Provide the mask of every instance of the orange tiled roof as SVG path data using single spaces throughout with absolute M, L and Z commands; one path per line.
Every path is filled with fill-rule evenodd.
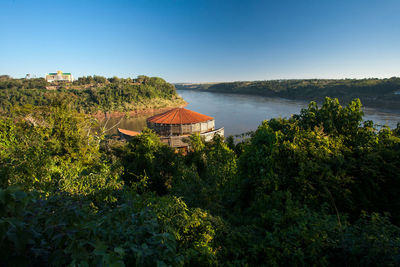
M 125 135 L 132 136 L 136 136 L 140 134 L 139 132 L 127 130 L 126 129 L 116 128 L 119 130 L 117 131 Z
M 187 124 L 203 122 L 210 120 L 213 120 L 214 118 L 209 116 L 198 113 L 184 108 L 176 108 L 166 112 L 153 116 L 147 119 L 148 122 L 163 124 Z

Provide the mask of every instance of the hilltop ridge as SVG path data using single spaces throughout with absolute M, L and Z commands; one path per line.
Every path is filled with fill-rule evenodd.
M 116 77 L 108 78 L 100 76 L 91 76 L 81 77 L 71 83 L 67 82 L 49 83 L 44 78 L 26 79 L 14 79 L 5 75 L 0 80 L 0 111 L 7 112 L 14 107 L 27 105 L 38 106 L 48 106 L 54 101 L 65 100 L 78 111 L 90 114 L 94 114 L 134 112 L 135 113 L 145 110 L 150 110 L 171 107 L 176 107 L 184 105 L 185 101 L 177 94 L 174 86 L 163 79 L 158 77 L 139 76 L 133 79 L 129 78 L 124 79 Z

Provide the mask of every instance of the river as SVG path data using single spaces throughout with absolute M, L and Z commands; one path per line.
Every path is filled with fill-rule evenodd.
M 189 103 L 187 108 L 200 113 L 214 117 L 216 122 L 216 127 L 224 127 L 226 136 L 244 133 L 256 129 L 263 120 L 280 117 L 287 118 L 294 114 L 298 114 L 302 108 L 306 108 L 309 102 L 294 100 L 248 95 L 228 94 L 204 92 L 185 90 L 178 90 L 178 93 Z M 380 125 L 387 125 L 394 129 L 400 120 L 400 110 L 395 111 L 391 110 L 382 110 L 371 108 L 364 108 L 364 120 L 371 120 Z M 135 131 L 141 131 L 146 125 L 146 119 L 153 114 L 148 114 L 126 119 L 122 119 L 117 127 Z M 116 124 L 120 120 L 116 118 L 112 118 L 108 123 L 108 127 Z M 116 133 L 116 127 L 108 132 L 111 133 Z

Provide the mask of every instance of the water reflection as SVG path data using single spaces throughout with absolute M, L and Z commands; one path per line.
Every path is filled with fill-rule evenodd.
M 146 126 L 146 120 L 148 117 L 154 115 L 152 114 L 145 114 L 147 115 L 142 115 L 134 116 L 127 118 L 111 118 L 109 119 L 105 128 L 109 130 L 105 133 L 108 134 L 117 134 L 117 128 L 121 128 L 139 132 L 145 128 Z M 106 120 L 101 120 L 99 125 L 104 125 Z
M 209 115 L 216 119 L 216 128 L 225 127 L 225 135 L 240 134 L 257 128 L 263 120 L 279 117 L 289 117 L 293 114 L 298 114 L 302 108 L 306 108 L 309 102 L 291 100 L 279 98 L 272 98 L 257 96 L 201 92 L 180 90 L 178 92 L 189 104 L 187 108 L 203 114 Z M 392 111 L 364 108 L 365 113 L 364 120 L 371 120 L 380 125 L 387 125 L 392 128 L 396 127 L 397 122 L 400 122 L 400 111 Z M 146 125 L 146 119 L 155 114 L 146 114 L 122 120 L 118 127 L 135 131 L 141 131 Z M 109 127 L 116 124 L 121 119 L 117 118 L 112 118 L 108 123 Z M 117 133 L 116 127 L 107 133 Z

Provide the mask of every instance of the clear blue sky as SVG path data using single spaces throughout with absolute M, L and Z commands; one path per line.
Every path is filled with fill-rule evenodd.
M 162 77 L 171 82 L 200 82 L 305 78 L 351 78 L 400 76 L 400 0 L 343 0 L 278 0 L 274 1 L 230 0 L 170 0 L 106 1 L 82 0 L 78 1 L 0 0 L 0 74 L 8 74 L 14 77 L 22 77 L 29 73 L 39 76 L 58 70 L 72 72 L 74 76 L 91 75 L 134 77 L 141 74 Z

